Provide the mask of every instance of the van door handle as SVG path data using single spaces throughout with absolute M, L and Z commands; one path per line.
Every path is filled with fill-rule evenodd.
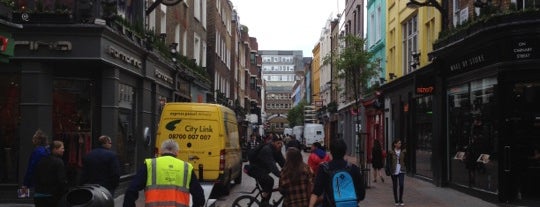
M 189 155 L 191 156 L 188 156 L 189 161 L 196 161 L 200 159 L 198 156 L 194 155 Z

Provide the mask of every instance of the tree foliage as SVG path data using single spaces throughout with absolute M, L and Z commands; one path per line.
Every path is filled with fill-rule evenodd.
M 304 106 L 306 105 L 306 101 L 305 100 L 301 100 L 299 104 L 294 107 L 290 110 L 289 111 L 287 115 L 287 119 L 289 122 L 289 127 L 300 126 L 304 124 Z
M 333 64 L 336 70 L 334 78 L 332 82 L 337 84 L 338 79 L 344 80 L 345 84 L 344 88 L 346 91 L 353 90 L 355 97 L 355 99 L 359 99 L 363 92 L 365 92 L 368 86 L 368 82 L 373 78 L 378 75 L 377 66 L 371 62 L 373 54 L 366 49 L 365 45 L 366 41 L 362 38 L 354 35 L 349 34 L 344 36 L 340 36 L 340 48 L 336 51 L 332 51 L 330 55 L 324 57 L 323 64 Z

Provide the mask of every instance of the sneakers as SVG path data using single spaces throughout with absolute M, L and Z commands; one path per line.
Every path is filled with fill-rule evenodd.
M 400 204 L 399 203 L 395 203 L 395 206 L 399 206 Z
M 402 202 L 398 204 L 401 206 L 403 206 L 406 205 Z

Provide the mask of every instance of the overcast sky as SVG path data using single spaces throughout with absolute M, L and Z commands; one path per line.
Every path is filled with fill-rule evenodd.
M 344 0 L 231 0 L 240 18 L 240 24 L 247 26 L 249 29 L 249 36 L 257 38 L 259 46 L 259 50 L 303 50 L 303 57 L 312 57 L 312 50 L 317 43 L 320 37 L 322 29 L 330 17 L 335 18 L 338 11 L 342 11 L 344 6 Z

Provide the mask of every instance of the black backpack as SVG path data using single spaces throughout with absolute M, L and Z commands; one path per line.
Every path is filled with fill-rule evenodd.
M 253 149 L 252 148 L 249 152 L 248 150 L 248 160 L 250 163 L 251 164 L 257 163 L 258 161 L 258 155 L 261 150 L 266 144 L 259 144 L 258 146 Z

